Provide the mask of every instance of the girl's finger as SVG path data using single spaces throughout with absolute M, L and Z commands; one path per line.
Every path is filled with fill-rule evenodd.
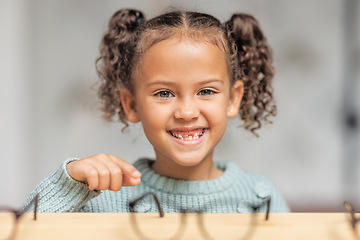
M 123 186 L 135 186 L 139 184 L 140 184 L 141 180 L 141 178 L 134 178 L 127 176 L 129 175 L 123 174 L 122 185 Z
M 117 163 L 113 161 L 113 159 L 109 157 L 110 158 L 104 159 L 102 160 L 105 165 L 106 165 L 110 172 L 110 181 L 109 188 L 107 189 L 114 191 L 119 191 L 121 188 L 122 187 L 123 175 L 122 169 L 120 167 Z
M 124 160 L 114 155 L 109 155 L 109 156 L 121 169 L 123 173 L 129 177 L 137 179 L 141 177 L 141 173 L 131 164 Z
M 94 159 L 93 161 L 89 162 L 96 170 L 98 175 L 98 186 L 94 188 L 97 190 L 104 190 L 109 189 L 110 185 L 110 171 L 107 166 L 103 162 L 98 160 L 99 159 Z
M 96 189 L 99 185 L 99 181 L 98 172 L 96 168 L 91 164 L 87 163 L 88 164 L 83 164 L 82 168 L 84 175 L 85 180 L 83 182 L 87 183 L 90 190 L 92 190 Z

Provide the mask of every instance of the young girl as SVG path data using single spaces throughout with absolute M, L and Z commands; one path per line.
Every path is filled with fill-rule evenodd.
M 101 55 L 97 61 L 98 72 L 102 82 L 99 92 L 106 119 L 111 120 L 116 115 L 124 124 L 141 122 L 146 136 L 154 148 L 156 159 L 139 159 L 132 165 L 120 157 L 107 154 L 100 154 L 82 159 L 69 159 L 52 175 L 43 181 L 34 191 L 29 199 L 36 193 L 40 193 L 39 212 L 130 212 L 128 202 L 147 192 L 152 192 L 157 196 L 165 212 L 177 212 L 181 209 L 189 209 L 210 212 L 251 212 L 250 206 L 271 198 L 270 212 L 289 212 L 288 207 L 279 192 L 265 176 L 241 170 L 234 162 L 213 162 L 214 149 L 224 134 L 228 118 L 239 116 L 243 120 L 245 128 L 256 135 L 255 130 L 261 127 L 261 122 L 266 121 L 268 116 L 274 116 L 276 109 L 273 101 L 271 81 L 273 77 L 272 58 L 269 47 L 257 21 L 250 15 L 236 14 L 224 25 L 215 18 L 207 14 L 192 12 L 171 12 L 146 21 L 140 11 L 123 9 L 114 14 L 109 21 L 108 30 L 103 39 L 101 49 Z M 149 212 L 158 211 L 155 204 L 150 201 L 142 204 L 136 211 Z

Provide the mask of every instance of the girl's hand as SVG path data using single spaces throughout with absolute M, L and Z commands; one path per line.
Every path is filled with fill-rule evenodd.
M 133 186 L 138 185 L 141 181 L 141 174 L 134 166 L 122 159 L 114 155 L 102 154 L 97 155 L 93 156 L 71 162 L 66 167 L 69 174 L 72 178 L 83 183 L 88 184 L 90 190 L 106 190 L 119 191 L 122 186 Z

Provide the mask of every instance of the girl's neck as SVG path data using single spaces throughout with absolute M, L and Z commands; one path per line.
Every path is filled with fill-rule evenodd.
M 182 166 L 172 161 L 166 161 L 156 160 L 152 166 L 152 169 L 158 174 L 163 176 L 181 180 L 196 181 L 201 181 L 213 179 L 220 177 L 223 173 L 223 171 L 217 168 L 213 162 L 214 161 L 203 161 L 198 164 L 194 166 Z

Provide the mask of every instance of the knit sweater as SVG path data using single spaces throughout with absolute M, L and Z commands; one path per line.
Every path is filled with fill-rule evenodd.
M 270 212 L 289 212 L 289 208 L 279 192 L 271 182 L 264 175 L 241 170 L 235 162 L 215 162 L 215 165 L 224 172 L 219 178 L 203 181 L 191 181 L 179 180 L 162 176 L 154 172 L 151 167 L 153 160 L 145 159 L 140 159 L 134 163 L 134 167 L 142 173 L 141 182 L 138 186 L 124 187 L 119 191 L 103 190 L 105 191 L 90 190 L 86 184 L 76 181 L 67 173 L 66 166 L 69 162 L 77 160 L 73 158 L 66 161 L 50 176 L 40 183 L 30 195 L 28 201 L 36 194 L 39 193 L 39 212 L 130 212 L 128 202 L 145 193 L 150 192 L 154 193 L 159 199 L 164 212 L 177 212 L 188 209 L 193 211 L 227 213 L 234 212 L 249 212 L 253 211 L 250 205 L 259 205 L 271 196 Z M 149 196 L 141 201 L 136 207 L 136 212 L 157 212 L 158 210 L 153 199 Z M 259 211 L 265 211 L 266 207 L 265 203 Z

